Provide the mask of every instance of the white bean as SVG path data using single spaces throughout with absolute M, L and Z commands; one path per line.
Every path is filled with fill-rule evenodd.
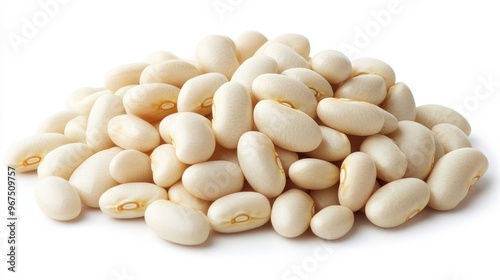
M 39 179 L 51 176 L 57 176 L 67 180 L 69 180 L 70 176 L 79 165 L 96 152 L 93 149 L 87 145 L 82 143 L 70 143 L 58 147 L 46 154 L 45 158 L 43 159 L 38 167 L 37 171 Z
M 381 76 L 377 75 L 367 74 L 356 76 L 345 81 L 336 89 L 335 93 L 335 97 L 340 98 L 345 98 L 359 101 L 363 101 L 377 105 L 384 101 L 386 97 L 387 93 L 387 89 L 384 80 Z
M 151 83 L 149 84 L 137 85 L 127 90 L 123 98 L 123 105 L 127 113 L 134 115 L 150 123 L 161 121 L 164 117 L 177 111 L 177 102 L 180 89 L 172 85 L 157 83 Z
M 293 78 L 307 86 L 313 92 L 315 96 L 317 101 L 319 101 L 327 97 L 333 97 L 333 90 L 331 86 L 327 80 L 319 74 L 311 69 L 303 68 L 291 68 L 282 72 L 282 76 L 283 75 Z
M 461 114 L 454 110 L 450 108 L 441 105 L 435 104 L 428 104 L 416 107 L 416 116 L 415 121 L 425 126 L 430 129 L 436 125 L 443 123 L 449 123 L 459 127 L 468 137 L 471 132 L 471 127 L 468 121 Z
M 184 84 L 179 93 L 177 103 L 177 108 L 179 112 L 194 112 L 205 116 L 211 114 L 212 112 L 213 97 L 217 89 L 229 80 L 222 74 L 218 73 L 206 73 L 190 79 Z
M 278 65 L 276 61 L 272 58 L 267 56 L 255 56 L 248 59 L 242 63 L 240 67 L 236 70 L 231 79 L 231 81 L 238 82 L 247 88 L 248 92 L 251 93 L 252 103 L 254 106 L 257 102 L 257 98 L 252 92 L 252 85 L 254 80 L 261 75 L 269 73 L 276 74 L 278 70 Z
M 309 196 L 313 199 L 315 207 L 315 212 L 318 212 L 324 208 L 331 205 L 340 205 L 340 203 L 338 197 L 338 191 L 339 185 L 338 183 L 333 186 L 325 189 L 319 190 L 312 190 L 309 192 Z
M 124 149 L 134 149 L 143 152 L 147 152 L 151 151 L 159 145 L 160 141 L 160 137 L 158 132 L 152 125 L 136 116 L 128 114 L 124 114 L 113 117 L 108 124 L 108 133 L 111 140 L 118 146 Z
M 362 143 L 359 150 L 369 155 L 375 163 L 377 173 L 377 177 L 384 181 L 389 182 L 403 178 L 404 175 L 407 169 L 408 161 L 406 156 L 391 138 L 378 134 L 367 137 Z
M 277 146 L 275 146 L 275 151 L 277 154 L 282 166 L 286 176 L 288 176 L 289 169 L 292 164 L 298 160 L 299 160 L 299 155 L 295 152 L 284 149 Z
M 348 138 L 345 134 L 333 129 L 326 126 L 320 125 L 319 127 L 321 131 L 322 135 L 322 140 L 319 146 L 315 149 L 305 154 L 312 157 L 329 161 L 336 161 L 345 159 L 351 152 L 351 146 L 350 142 Z
M 443 123 L 435 126 L 431 129 L 433 133 L 437 138 L 439 142 L 442 146 L 445 154 L 457 149 L 461 148 L 472 147 L 472 145 L 469 139 L 465 133 L 455 125 L 447 123 Z
M 233 74 L 239 66 L 236 51 L 236 45 L 229 37 L 217 35 L 209 35 L 204 38 L 197 44 L 195 52 L 196 62 L 200 65 L 200 69 L 205 73 L 214 72 L 220 73 L 224 75 L 230 80 Z
M 175 59 L 179 59 L 179 57 L 172 53 L 167 51 L 154 51 L 150 53 L 144 58 L 145 63 L 153 64 L 170 60 Z
M 352 75 L 353 77 L 364 74 L 375 74 L 381 76 L 384 80 L 386 88 L 388 89 L 395 84 L 396 76 L 395 78 L 395 73 L 391 66 L 384 62 L 378 59 L 369 57 L 365 57 L 352 60 Z
M 130 64 L 122 65 L 112 68 L 114 69 L 109 70 L 105 77 L 105 82 L 104 80 L 105 87 L 113 92 L 124 86 L 136 84 L 139 84 L 139 80 L 143 71 L 149 64 L 147 63 L 132 63 Z
M 80 107 L 80 102 L 87 97 L 97 92 L 107 91 L 106 88 L 102 87 L 96 88 L 98 87 L 83 87 L 75 90 L 70 93 L 67 100 L 67 106 L 68 110 L 76 112 L 78 112 L 78 108 Z
M 277 72 L 281 73 L 286 70 L 292 68 L 306 68 L 310 69 L 311 68 L 307 60 L 291 48 L 286 45 L 279 43 L 273 43 L 265 48 L 262 55 L 268 56 L 274 59 L 277 63 L 278 67 Z
M 60 111 L 60 112 L 53 114 L 44 120 L 39 126 L 36 133 L 58 133 L 63 134 L 66 126 L 68 122 L 78 116 L 77 112 L 69 111 Z
M 54 176 L 49 176 L 40 180 L 34 191 L 35 193 L 35 200 L 40 209 L 49 217 L 56 220 L 66 221 L 74 219 L 79 216 L 82 206 L 79 195 L 73 186 L 66 180 L 62 178 Z
M 352 210 L 347 207 L 339 205 L 334 205 L 326 207 L 312 217 L 310 224 L 312 232 L 317 236 L 324 239 L 329 240 L 333 240 L 338 239 L 342 237 L 348 233 L 351 229 L 354 223 L 354 214 Z
M 114 157 L 110 163 L 110 174 L 112 178 L 116 181 L 121 184 L 136 182 L 153 182 L 153 178 L 150 160 L 150 156 L 146 154 L 136 150 L 123 150 Z
M 313 70 L 322 76 L 331 84 L 339 84 L 348 79 L 351 75 L 352 71 L 352 67 L 351 62 L 347 56 L 340 52 L 335 50 L 325 50 L 319 52 L 311 58 L 311 66 Z
M 277 197 L 273 204 L 271 212 L 271 223 L 276 232 L 284 237 L 291 238 L 297 237 L 303 234 L 309 227 L 311 219 L 314 214 L 314 202 L 308 194 L 302 191 L 295 189 L 291 189 Z
M 385 101 L 381 104 L 381 108 L 385 110 L 395 116 L 399 121 L 404 120 L 414 121 L 416 116 L 417 112 L 415 101 L 412 93 L 408 86 L 405 83 L 399 82 L 389 88 Z
M 86 143 L 92 148 L 97 151 L 108 149 L 115 146 L 108 133 L 108 125 L 111 119 L 118 115 L 125 114 L 125 109 L 121 97 L 114 95 L 103 95 L 96 100 L 95 103 L 90 112 L 87 123 L 86 136 Z
M 331 187 L 339 181 L 339 168 L 330 162 L 324 160 L 311 158 L 304 158 L 294 162 L 290 167 L 289 172 L 290 179 L 298 186 L 306 189 L 315 190 L 325 189 Z
M 175 153 L 175 147 L 171 144 L 163 144 L 154 149 L 150 156 L 151 167 L 153 176 L 154 183 L 162 187 L 169 187 L 181 179 L 183 173 L 188 166 L 182 162 L 178 159 Z
M 299 34 L 293 33 L 286 33 L 277 36 L 271 39 L 266 42 L 256 51 L 255 55 L 264 54 L 265 50 L 270 46 L 276 43 L 280 43 L 285 45 L 292 49 L 306 60 L 309 56 L 310 52 L 310 44 L 308 39 L 304 36 Z
M 356 211 L 362 208 L 370 197 L 376 178 L 377 173 L 375 164 L 369 155 L 361 152 L 356 152 L 351 154 L 344 160 L 340 169 L 340 177 L 338 194 L 340 205 L 348 207 L 353 211 Z
M 140 84 L 157 83 L 162 83 L 172 85 L 180 89 L 186 81 L 201 74 L 201 71 L 196 68 L 193 64 L 187 61 L 179 59 L 172 59 L 174 60 L 169 60 L 150 65 L 144 69 L 140 77 Z
M 168 197 L 170 201 L 183 205 L 187 206 L 200 211 L 206 215 L 211 204 L 210 201 L 203 200 L 196 197 L 192 195 L 186 190 L 181 181 L 178 182 L 168 188 Z
M 240 64 L 249 59 L 250 59 L 261 46 L 269 40 L 261 33 L 254 31 L 245 31 L 238 36 L 234 41 L 236 48 L 236 53 L 238 61 Z
M 86 134 L 88 119 L 88 117 L 83 115 L 79 115 L 68 122 L 65 127 L 64 131 L 64 135 L 69 138 L 72 142 L 78 142 L 87 144 L 86 143 Z

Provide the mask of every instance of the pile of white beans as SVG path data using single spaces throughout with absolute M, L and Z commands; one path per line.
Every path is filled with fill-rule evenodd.
M 70 94 L 67 109 L 46 118 L 36 134 L 16 143 L 8 151 L 4 161 L 19 172 L 37 170 L 40 181 L 35 188 L 36 201 L 45 215 L 57 220 L 71 220 L 80 216 L 83 206 L 101 209 L 106 214 L 116 219 L 144 218 L 146 223 L 159 237 L 178 244 L 195 245 L 205 242 L 212 231 L 227 233 L 246 231 L 265 225 L 269 220 L 277 233 L 288 238 L 300 236 L 309 229 L 320 238 L 331 240 L 344 236 L 353 226 L 356 211 L 362 211 L 374 225 L 389 228 L 403 224 L 427 206 L 437 210 L 453 210 L 467 195 L 471 187 L 488 169 L 488 161 L 484 154 L 472 147 L 468 137 L 472 130 L 466 119 L 454 110 L 435 104 L 416 106 L 412 92 L 406 84 L 397 81 L 393 69 L 386 63 L 374 58 L 349 59 L 337 50 L 325 50 L 311 56 L 308 38 L 298 34 L 284 34 L 269 40 L 259 32 L 246 31 L 234 40 L 226 36 L 210 35 L 198 42 L 193 60 L 181 59 L 169 52 L 160 51 L 149 54 L 144 62 L 121 65 L 110 70 L 104 80 L 104 88 L 79 88 Z

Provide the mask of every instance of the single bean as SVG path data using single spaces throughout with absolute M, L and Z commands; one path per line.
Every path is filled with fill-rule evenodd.
M 40 209 L 49 217 L 56 220 L 65 221 L 72 220 L 78 217 L 82 208 L 82 204 L 79 195 L 73 186 L 65 179 L 55 176 L 49 176 L 40 180 L 34 191 L 35 193 L 35 200 Z
M 472 147 L 472 145 L 468 137 L 461 129 L 456 126 L 452 124 L 446 123 L 435 125 L 431 130 L 437 138 L 439 142 L 443 147 L 445 154 L 457 149 L 461 148 Z
M 325 50 L 319 52 L 311 58 L 311 66 L 313 70 L 322 76 L 331 84 L 339 84 L 351 77 L 352 69 L 351 62 L 347 56 L 340 52 L 335 50 Z
M 69 138 L 71 142 L 78 142 L 87 144 L 86 143 L 86 134 L 88 119 L 88 117 L 83 115 L 79 115 L 68 122 L 65 127 L 64 131 L 64 135 Z
M 296 189 L 291 189 L 277 197 L 273 204 L 271 212 L 271 223 L 276 232 L 284 237 L 291 238 L 297 237 L 303 234 L 309 227 L 311 219 L 314 214 L 314 200 L 306 193 Z
M 60 111 L 60 112 L 53 114 L 44 120 L 39 126 L 36 133 L 58 133 L 63 134 L 66 126 L 68 122 L 78 116 L 77 112 L 69 111 Z
M 108 125 L 111 119 L 119 115 L 125 114 L 125 109 L 121 97 L 114 95 L 103 95 L 98 98 L 92 108 L 88 117 L 86 133 L 86 143 L 92 148 L 97 151 L 108 149 L 115 146 L 108 133 Z
M 335 97 L 340 98 L 353 99 L 351 100 L 363 101 L 377 105 L 381 103 L 385 100 L 387 93 L 387 89 L 384 80 L 381 76 L 377 75 L 369 74 L 365 74 L 350 78 L 342 83 L 335 91 Z
M 306 153 L 307 156 L 324 160 L 329 161 L 337 161 L 345 159 L 351 152 L 351 146 L 350 142 L 348 138 L 345 134 L 333 129 L 326 126 L 320 125 L 319 127 L 321 131 L 322 135 L 322 140 L 320 144 L 317 148 L 312 151 Z
M 331 187 L 339 181 L 339 168 L 330 162 L 324 160 L 311 158 L 304 158 L 294 162 L 290 167 L 289 174 L 290 179 L 298 186 L 306 189 L 315 190 L 325 189 Z
M 430 129 L 436 125 L 443 123 L 449 123 L 459 127 L 468 137 L 471 132 L 471 127 L 468 121 L 461 114 L 454 110 L 450 108 L 441 105 L 435 104 L 428 104 L 419 106 L 415 109 L 417 110 L 416 115 L 415 121 L 425 126 Z
M 395 73 L 391 66 L 384 62 L 378 59 L 374 58 L 366 57 L 362 57 L 364 58 L 360 58 L 352 60 L 352 75 L 353 77 L 364 74 L 375 74 L 381 76 L 384 80 L 386 88 L 388 89 L 395 84 L 396 76 L 395 78 Z
M 145 68 L 150 65 L 147 63 L 130 63 L 132 64 L 121 65 L 113 68 L 106 73 L 104 81 L 105 87 L 113 92 L 124 86 L 138 84 L 142 73 Z
M 357 211 L 363 207 L 369 199 L 372 192 L 377 173 L 375 164 L 369 155 L 361 152 L 356 152 L 349 155 L 343 162 L 340 169 L 340 176 L 338 196 L 340 204 L 341 205 L 348 207 L 353 211 Z
M 157 83 L 151 83 L 149 84 L 138 85 L 128 89 L 123 98 L 123 105 L 127 113 L 134 115 L 150 123 L 161 121 L 164 117 L 177 111 L 177 102 L 180 89 L 172 85 Z
M 124 150 L 120 152 L 114 157 L 110 163 L 110 174 L 112 178 L 116 181 L 121 184 L 136 182 L 142 182 L 153 183 L 153 177 L 150 160 L 150 156 L 137 150 L 130 150 Z
M 217 35 L 209 35 L 201 40 L 196 47 L 195 53 L 196 61 L 200 65 L 200 70 L 206 73 L 213 72 L 221 73 L 229 80 L 240 65 L 237 58 L 236 49 L 236 45 L 229 37 Z
M 211 204 L 210 201 L 203 200 L 196 197 L 192 195 L 186 190 L 181 181 L 178 182 L 168 188 L 168 197 L 170 201 L 183 205 L 187 206 L 200 211 L 206 215 Z
M 359 150 L 369 155 L 375 164 L 378 178 L 387 182 L 389 182 L 403 178 L 404 175 L 407 169 L 408 161 L 406 156 L 391 138 L 378 134 L 367 137 L 362 143 Z
M 181 179 L 182 175 L 188 166 L 179 160 L 176 156 L 175 151 L 175 147 L 171 144 L 163 144 L 154 149 L 150 156 L 151 167 L 154 183 L 162 187 L 169 187 Z
M 407 85 L 402 82 L 396 83 L 388 89 L 386 100 L 381 104 L 381 108 L 385 110 L 395 116 L 399 121 L 404 120 L 414 121 L 416 117 L 417 111 L 415 102 L 414 97 L 411 91 Z
M 144 69 L 140 77 L 140 84 L 157 83 L 162 83 L 171 85 L 176 87 L 181 88 L 186 81 L 201 74 L 202 72 L 196 68 L 193 64 L 187 61 L 179 59 L 172 59 L 174 60 L 169 60 L 150 65 Z
M 175 59 L 179 59 L 179 57 L 172 53 L 167 51 L 154 51 L 150 53 L 144 58 L 144 61 L 149 64 L 153 64 L 162 62 Z
M 68 181 L 71 175 L 78 166 L 96 152 L 88 145 L 81 143 L 70 143 L 58 147 L 46 154 L 45 158 L 43 159 L 38 167 L 37 172 L 39 179 L 51 176 L 55 176 L 60 177 Z
M 113 117 L 108 124 L 108 133 L 111 140 L 118 146 L 124 149 L 134 149 L 143 152 L 147 152 L 151 151 L 159 145 L 160 141 L 160 137 L 158 131 L 149 123 L 133 115 L 128 114 L 124 114 Z
M 278 66 L 277 73 L 281 73 L 286 70 L 292 68 L 306 68 L 310 69 L 311 68 L 307 60 L 300 55 L 291 48 L 283 44 L 279 43 L 274 43 L 264 48 L 263 55 L 273 58 L 277 62 Z
M 259 32 L 253 31 L 245 31 L 238 36 L 234 41 L 236 48 L 236 54 L 238 61 L 240 64 L 252 57 L 259 48 L 269 40 L 263 35 Z
M 347 207 L 339 205 L 333 205 L 325 208 L 320 211 L 313 216 L 310 223 L 311 229 L 314 234 L 319 237 L 328 240 L 333 240 L 338 239 L 342 237 L 348 233 L 351 229 L 354 223 L 354 214 L 352 210 Z
M 177 108 L 179 112 L 194 112 L 206 116 L 212 113 L 213 96 L 218 88 L 229 80 L 221 73 L 206 73 L 190 79 L 184 84 L 179 93 L 177 103 Z

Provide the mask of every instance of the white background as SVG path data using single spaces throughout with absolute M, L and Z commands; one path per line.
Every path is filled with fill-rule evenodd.
M 500 44 L 498 38 L 499 17 L 496 1 L 392 1 L 396 8 L 384 22 L 376 23 L 374 15 L 388 9 L 390 0 L 364 1 L 275 1 L 253 0 L 161 1 L 82 1 L 70 0 L 58 5 L 58 10 L 19 46 L 14 46 L 9 38 L 22 35 L 23 26 L 43 11 L 38 1 L 5 1 L 1 0 L 1 155 L 14 142 L 33 133 L 41 120 L 54 112 L 64 109 L 67 95 L 74 89 L 84 86 L 100 86 L 107 70 L 117 65 L 140 61 L 152 50 L 168 50 L 184 58 L 193 58 L 195 45 L 206 34 L 222 34 L 235 38 L 241 31 L 252 29 L 262 32 L 269 38 L 288 32 L 301 33 L 310 39 L 313 54 L 324 49 L 341 49 L 348 43 L 356 50 L 349 57 L 373 56 L 388 62 L 396 70 L 397 80 L 407 83 L 414 93 L 417 104 L 435 103 L 453 107 L 466 104 L 465 113 L 473 128 L 471 138 L 473 145 L 484 152 L 490 160 L 490 169 L 472 190 L 469 197 L 456 209 L 448 212 L 424 211 L 402 227 L 387 230 L 375 227 L 359 214 L 354 228 L 348 236 L 335 242 L 322 242 L 309 232 L 300 238 L 286 239 L 273 232 L 270 226 L 249 232 L 231 235 L 213 234 L 206 245 L 195 247 L 178 246 L 157 238 L 141 219 L 130 221 L 113 220 L 96 210 L 86 211 L 77 221 L 66 223 L 50 220 L 36 207 L 33 196 L 36 173 L 17 175 L 18 190 L 17 273 L 6 272 L 6 167 L 2 168 L 0 247 L 0 279 L 93 279 L 97 280 L 206 279 L 428 279 L 436 280 L 500 279 L 499 259 L 500 245 L 500 191 L 498 187 L 498 126 L 500 98 Z M 229 3 L 231 9 L 221 14 L 214 9 L 213 3 Z M 489 91 L 481 84 L 481 79 L 493 81 Z

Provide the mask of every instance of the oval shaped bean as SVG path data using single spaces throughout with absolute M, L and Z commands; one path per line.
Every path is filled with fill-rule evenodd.
M 428 175 L 432 168 L 434 160 L 435 148 L 434 140 L 431 131 L 422 125 L 418 123 L 410 121 L 400 121 L 398 130 L 387 136 L 394 140 L 396 144 L 406 156 L 408 162 L 407 169 L 404 176 L 406 178 L 411 177 L 423 179 Z
M 299 160 L 299 155 L 295 152 L 284 149 L 277 146 L 275 146 L 275 152 L 277 153 L 278 157 L 280 160 L 281 164 L 286 176 L 288 176 L 289 169 L 292 164 L 298 160 Z
M 212 113 L 212 129 L 217 143 L 226 148 L 231 149 L 235 149 L 242 134 L 248 131 L 252 130 L 253 124 L 252 103 L 250 95 L 245 87 L 236 82 L 227 82 L 220 87 L 215 93 L 213 98 Z
M 446 123 L 435 125 L 431 130 L 437 138 L 439 142 L 442 146 L 445 154 L 457 149 L 461 148 L 472 147 L 470 140 L 464 132 L 456 126 L 452 124 Z
M 55 176 L 49 176 L 40 180 L 34 190 L 35 194 L 35 200 L 39 208 L 49 217 L 56 220 L 65 221 L 72 220 L 79 216 L 82 206 L 79 195 L 73 186 L 65 179 Z
M 254 107 L 254 121 L 257 129 L 268 136 L 276 145 L 288 150 L 296 152 L 307 152 L 316 149 L 322 141 L 322 136 L 320 128 L 312 118 L 303 112 L 289 107 L 273 100 L 262 100 Z
M 201 71 L 196 68 L 193 64 L 187 61 L 179 59 L 172 59 L 174 60 L 169 60 L 150 65 L 144 69 L 140 77 L 140 84 L 157 83 L 169 84 L 178 88 L 181 88 L 186 81 L 201 74 Z
M 196 197 L 191 194 L 186 190 L 181 181 L 179 181 L 168 188 L 168 197 L 170 201 L 183 205 L 187 206 L 200 211 L 206 215 L 211 204 L 210 201 L 203 200 Z
M 348 233 L 352 227 L 354 223 L 354 214 L 352 210 L 347 207 L 339 205 L 333 205 L 325 208 L 314 215 L 311 220 L 310 224 L 312 232 L 317 236 L 324 239 L 329 240 L 333 240 L 338 239 L 342 237 Z
M 154 183 L 162 187 L 169 187 L 181 179 L 182 175 L 188 166 L 179 160 L 176 155 L 174 146 L 171 144 L 163 144 L 154 149 L 150 156 L 151 167 Z
M 147 63 L 132 63 L 118 66 L 113 68 L 106 73 L 104 81 L 105 87 L 113 92 L 114 92 L 120 88 L 129 85 L 139 84 L 139 79 L 140 81 L 141 74 L 145 68 L 150 64 Z
M 214 201 L 228 194 L 238 192 L 243 188 L 244 178 L 241 168 L 233 162 L 220 160 L 222 161 L 210 161 L 191 165 L 185 170 L 182 176 L 182 182 L 187 191 L 191 193 L 194 196 L 207 201 Z
M 274 59 L 277 63 L 278 67 L 277 72 L 281 73 L 286 70 L 292 68 L 306 68 L 310 69 L 310 66 L 307 60 L 300 55 L 291 48 L 283 44 L 279 43 L 273 43 L 265 48 L 262 55 L 268 56 Z
M 201 70 L 206 73 L 213 72 L 221 73 L 227 77 L 230 80 L 233 74 L 239 66 L 236 51 L 236 45 L 228 36 L 210 35 L 204 38 L 197 44 L 195 52 L 196 61 L 199 65 Z
M 310 48 L 310 44 L 308 39 L 304 36 L 299 34 L 293 33 L 286 33 L 277 36 L 271 39 L 266 42 L 256 51 L 255 55 L 264 54 L 265 50 L 270 46 L 276 43 L 280 43 L 286 45 L 297 53 L 305 59 L 309 58 Z
M 108 149 L 115 146 L 108 133 L 108 125 L 111 119 L 118 115 L 125 114 L 125 109 L 121 97 L 114 95 L 103 95 L 97 99 L 90 112 L 87 123 L 86 136 L 86 143 L 92 148 L 97 151 Z
M 75 112 L 71 111 L 60 111 L 60 112 L 53 114 L 44 120 L 39 126 L 36 133 L 58 133 L 63 134 L 66 126 L 68 122 L 79 115 Z
M 377 107 L 377 106 L 366 102 L 343 99 L 331 98 L 325 98 L 318 103 L 317 112 L 319 119 L 327 126 L 344 133 L 360 136 L 366 136 L 376 134 L 381 130 L 384 124 L 384 117 Z
M 36 170 L 43 159 L 49 152 L 60 146 L 71 143 L 71 140 L 62 134 L 54 133 L 41 133 L 28 137 L 16 142 L 6 151 L 4 161 L 7 166 L 15 168 L 17 172 L 24 172 Z
M 338 198 L 341 205 L 348 207 L 353 211 L 356 211 L 362 208 L 366 203 L 372 193 L 373 187 L 376 180 L 377 171 L 375 164 L 369 155 L 361 152 L 356 152 L 349 155 L 343 162 L 340 169 L 340 176 Z
M 352 67 L 351 62 L 347 56 L 340 52 L 335 50 L 325 50 L 319 52 L 311 58 L 311 66 L 313 70 L 322 76 L 331 84 L 339 84 L 348 79 L 351 75 L 352 71 Z
M 123 99 L 123 98 L 125 94 L 128 90 L 129 89 L 134 87 L 138 85 L 130 85 L 122 87 L 115 92 L 114 95 L 119 96 Z
M 335 97 L 340 98 L 345 98 L 359 101 L 363 101 L 377 105 L 384 101 L 386 97 L 387 93 L 387 89 L 384 80 L 381 76 L 377 75 L 369 74 L 365 74 L 350 78 L 342 83 L 335 91 Z
M 408 161 L 406 156 L 391 138 L 378 134 L 367 137 L 362 143 L 359 150 L 369 155 L 375 164 L 378 178 L 386 182 L 391 182 L 395 180 L 403 178 L 404 175 L 407 169 Z
M 97 92 L 96 92 L 89 95 L 80 100 L 79 102 L 74 104 L 75 108 L 73 110 L 79 114 L 80 115 L 89 116 L 90 112 L 96 101 L 99 97 L 106 95 L 113 95 L 113 92 L 109 90 L 105 90 Z
M 307 86 L 296 80 L 287 76 L 278 74 L 263 74 L 253 80 L 252 89 L 252 93 L 257 100 L 274 100 L 293 108 L 302 111 L 314 119 L 316 116 L 316 111 L 317 101 L 315 96 Z
M 218 88 L 229 80 L 221 73 L 206 73 L 190 79 L 184 84 L 179 93 L 177 103 L 177 108 L 179 112 L 194 112 L 206 116 L 212 113 L 213 96 Z
M 252 93 L 252 85 L 254 80 L 259 76 L 263 74 L 270 73 L 276 74 L 278 65 L 276 61 L 272 58 L 267 56 L 255 56 L 248 59 L 236 70 L 231 79 L 231 81 L 239 82 L 240 83 L 247 88 L 248 92 Z M 252 99 L 252 104 L 256 105 L 257 99 L 254 94 L 250 94 Z
M 109 169 L 111 177 L 116 181 L 121 184 L 136 182 L 146 182 L 150 183 L 153 182 L 153 178 L 150 160 L 150 156 L 146 154 L 136 150 L 124 150 L 120 152 L 111 160 Z
M 113 117 L 108 124 L 108 133 L 111 140 L 118 146 L 124 149 L 134 149 L 143 152 L 147 152 L 151 151 L 159 145 L 160 141 L 160 137 L 158 131 L 149 123 L 135 116 L 128 114 L 124 114 Z
M 351 145 L 349 140 L 346 134 L 340 132 L 329 127 L 320 125 L 319 127 L 321 131 L 322 135 L 322 140 L 320 144 L 317 148 L 312 151 L 306 153 L 307 156 L 316 158 L 328 161 L 336 161 L 345 159 L 351 152 Z
M 242 171 L 246 179 L 253 189 L 269 198 L 278 196 L 284 189 L 286 181 L 286 176 L 273 144 L 269 137 L 260 132 L 250 131 L 243 134 L 240 138 L 237 149 L 238 159 Z
M 234 41 L 236 48 L 236 54 L 238 61 L 240 64 L 252 57 L 255 53 L 262 45 L 269 40 L 261 33 L 256 31 L 245 31 L 238 36 Z
M 381 104 L 381 108 L 385 110 L 395 116 L 399 121 L 404 120 L 414 121 L 416 117 L 417 111 L 415 102 L 414 97 L 411 91 L 405 83 L 399 82 L 389 88 L 387 94 L 385 101 Z
M 310 69 L 304 68 L 291 68 L 282 72 L 282 76 L 283 75 L 293 78 L 307 86 L 311 90 L 312 90 L 315 96 L 317 101 L 319 101 L 327 97 L 333 97 L 333 90 L 331 86 L 327 80 L 316 72 Z
M 143 217 L 146 209 L 152 202 L 160 199 L 165 200 L 168 196 L 166 190 L 154 184 L 141 182 L 136 182 L 134 183 L 125 183 L 111 188 L 102 194 L 99 200 L 99 206 L 102 212 L 114 218 L 121 219 L 127 219 Z
M 153 64 L 166 61 L 169 60 L 175 59 L 179 59 L 179 57 L 172 53 L 167 51 L 154 51 L 150 53 L 144 58 L 145 63 Z
M 78 142 L 87 144 L 86 143 L 86 134 L 88 119 L 88 117 L 83 115 L 79 115 L 68 122 L 65 127 L 64 131 L 64 135 L 69 138 L 71 142 Z
M 366 204 L 365 213 L 368 219 L 374 224 L 380 227 L 388 228 L 395 227 L 404 223 L 416 215 L 426 206 L 429 201 L 430 193 L 429 188 L 425 182 L 416 178 L 406 178 L 393 181 L 383 186 L 372 195 Z
M 369 57 L 364 57 L 360 58 L 352 60 L 352 75 L 353 77 L 364 74 L 375 74 L 381 76 L 384 80 L 386 88 L 388 89 L 395 84 L 396 77 L 394 71 L 391 66 L 384 62 L 378 59 Z
M 192 208 L 185 206 L 166 200 L 156 200 L 147 207 L 144 215 L 146 223 L 156 234 L 156 235 L 165 240 L 182 245 L 198 245 L 203 243 L 208 239 L 210 228 L 207 217 L 201 212 Z
M 325 189 L 331 187 L 339 181 L 339 168 L 330 162 L 324 160 L 311 158 L 305 158 L 294 162 L 290 167 L 289 174 L 290 179 L 298 186 L 306 189 L 315 190 Z
M 77 167 L 70 177 L 69 181 L 76 189 L 84 205 L 95 208 L 99 208 L 99 198 L 105 191 L 119 184 L 111 176 L 109 170 L 110 163 L 112 160 L 122 149 L 118 147 L 115 147 L 95 153 Z
M 338 190 L 339 186 L 338 182 L 333 186 L 325 189 L 317 190 L 312 190 L 309 192 L 309 196 L 313 199 L 315 207 L 315 211 L 316 213 L 320 211 L 324 208 L 331 205 L 340 205 L 340 203 L 338 197 Z
M 103 87 L 83 87 L 75 90 L 70 93 L 66 101 L 68 110 L 71 111 L 78 112 L 79 110 L 80 104 L 82 100 L 91 95 L 97 92 L 99 92 L 106 91 L 110 93 L 110 91 Z
M 468 121 L 461 114 L 454 110 L 450 108 L 441 105 L 435 104 L 428 104 L 416 107 L 416 116 L 415 121 L 425 126 L 430 129 L 436 125 L 443 123 L 449 123 L 459 127 L 468 137 L 471 132 L 471 127 Z
M 295 189 L 291 189 L 277 197 L 273 204 L 271 212 L 271 223 L 276 232 L 284 237 L 291 238 L 297 237 L 304 233 L 309 227 L 311 219 L 314 214 L 314 202 L 308 194 L 302 191 Z
M 437 161 L 427 179 L 427 183 L 430 189 L 430 197 L 429 206 L 434 209 L 439 210 L 449 210 L 453 209 L 461 203 L 467 195 L 472 187 L 488 169 L 488 161 L 485 155 L 481 152 L 472 148 L 460 148 L 452 151 L 444 155 Z
M 177 111 L 177 102 L 180 89 L 172 85 L 157 83 L 151 83 L 149 84 L 137 85 L 127 90 L 123 98 L 123 105 L 127 113 L 134 115 L 150 123 L 161 121 L 164 117 Z
M 218 199 L 212 203 L 208 211 L 207 217 L 212 228 L 217 232 L 228 233 L 241 232 L 257 228 L 266 224 L 270 217 L 271 211 L 271 206 L 268 199 L 262 194 L 255 192 L 241 192 L 237 193 L 229 194 Z
M 432 133 L 434 140 L 435 144 L 435 148 L 434 163 L 436 163 L 445 153 L 443 145 L 439 142 L 439 140 L 434 133 Z
M 60 177 L 66 180 L 69 180 L 70 176 L 79 165 L 96 152 L 93 149 L 87 145 L 82 143 L 69 143 L 56 148 L 48 153 L 38 167 L 37 172 L 39 179 L 51 176 L 55 176 Z
M 398 120 L 393 115 L 386 111 L 378 107 L 377 108 L 381 113 L 384 118 L 384 123 L 379 133 L 380 134 L 388 134 L 392 133 L 398 129 L 399 123 L 398 125 Z

